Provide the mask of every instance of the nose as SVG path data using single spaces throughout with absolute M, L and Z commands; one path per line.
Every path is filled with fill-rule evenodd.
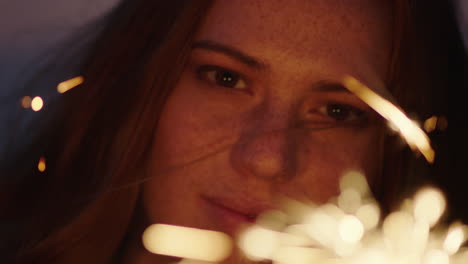
M 286 115 L 272 115 L 264 114 L 262 118 L 251 121 L 253 124 L 250 129 L 246 129 L 233 147 L 231 154 L 231 161 L 236 171 L 242 175 L 259 177 L 264 179 L 276 181 L 286 181 L 294 176 L 296 172 L 296 157 L 294 131 L 288 128 L 288 119 Z

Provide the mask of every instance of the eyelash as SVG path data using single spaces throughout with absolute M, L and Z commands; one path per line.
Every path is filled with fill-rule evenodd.
M 198 78 L 211 84 L 214 85 L 230 89 L 239 90 L 248 90 L 247 82 L 244 77 L 240 74 L 232 70 L 225 68 L 217 66 L 211 65 L 204 65 L 197 68 L 196 71 Z M 225 76 L 221 76 L 217 74 L 225 74 Z M 233 82 L 232 85 L 228 82 Z M 224 81 L 225 83 L 220 83 Z
M 234 90 L 248 91 L 248 87 L 247 82 L 243 76 L 235 71 L 223 67 L 212 65 L 202 65 L 197 68 L 196 72 L 198 79 L 207 82 L 211 85 Z M 332 102 L 327 102 L 320 107 L 316 108 L 312 111 L 325 117 L 338 124 L 361 124 L 366 121 L 368 116 L 365 111 L 346 103 Z M 330 120 L 324 120 L 316 121 L 316 120 L 312 123 L 323 123 L 321 124 L 329 123 Z M 221 76 L 221 74 L 225 74 L 226 76 Z M 227 83 L 219 83 L 225 81 Z
M 317 108 L 317 112 L 329 118 L 333 119 L 334 122 L 341 124 L 361 124 L 369 119 L 368 118 L 367 112 L 351 105 L 342 103 L 329 102 L 322 106 Z

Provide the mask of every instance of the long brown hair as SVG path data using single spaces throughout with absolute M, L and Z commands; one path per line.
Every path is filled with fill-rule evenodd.
M 86 81 L 82 86 L 64 95 L 65 107 L 57 124 L 47 130 L 41 142 L 30 151 L 46 156 L 48 168 L 43 174 L 34 169 L 34 163 L 27 167 L 33 175 L 7 185 L 11 191 L 1 202 L 2 219 L 12 219 L 17 227 L 2 254 L 14 263 L 101 263 L 109 261 L 124 235 L 132 214 L 138 192 L 137 185 L 122 189 L 117 187 L 135 181 L 144 165 L 162 107 L 184 65 L 191 48 L 191 41 L 199 23 L 209 7 L 211 1 L 155 1 L 133 0 L 124 2 L 110 23 L 109 29 L 104 32 L 82 73 Z
M 85 83 L 64 95 L 65 108 L 56 125 L 49 128 L 45 134 L 46 139 L 33 149 L 33 158 L 43 154 L 47 160 L 47 169 L 43 174 L 36 170 L 33 176 L 8 186 L 11 190 L 0 203 L 0 208 L 11 219 L 27 219 L 17 225 L 16 238 L 9 247 L 12 263 L 102 263 L 110 261 L 121 243 L 133 215 L 138 196 L 138 184 L 146 163 L 161 110 L 187 60 L 191 47 L 193 37 L 212 1 L 163 1 L 131 0 L 123 3 L 110 23 L 83 70 Z M 407 0 L 395 0 L 394 48 L 389 73 L 388 84 L 393 87 L 403 86 L 399 81 L 402 44 L 407 41 L 405 30 L 409 16 Z M 395 161 L 393 165 L 401 163 L 402 157 L 390 152 L 386 159 Z M 33 171 L 34 163 L 25 169 Z M 398 90 L 397 94 L 405 92 L 403 88 Z

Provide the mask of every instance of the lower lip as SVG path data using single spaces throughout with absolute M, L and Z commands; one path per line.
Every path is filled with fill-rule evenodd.
M 225 207 L 219 204 L 214 201 L 205 198 L 204 201 L 207 206 L 208 210 L 208 214 L 217 222 L 222 226 L 220 227 L 227 231 L 226 232 L 232 236 L 234 236 L 244 227 L 250 224 L 254 223 L 255 219 L 246 216 L 242 214 Z

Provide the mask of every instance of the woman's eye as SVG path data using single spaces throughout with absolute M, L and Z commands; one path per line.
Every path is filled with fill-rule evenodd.
M 320 113 L 329 117 L 338 122 L 350 122 L 359 121 L 363 119 L 365 115 L 364 111 L 363 111 L 352 106 L 351 106 L 344 104 L 328 104 L 324 106 L 323 106 L 318 109 Z
M 201 66 L 197 71 L 200 78 L 209 82 L 216 85 L 228 88 L 237 89 L 245 89 L 247 86 L 245 82 L 241 76 L 236 72 L 218 67 L 212 66 Z

